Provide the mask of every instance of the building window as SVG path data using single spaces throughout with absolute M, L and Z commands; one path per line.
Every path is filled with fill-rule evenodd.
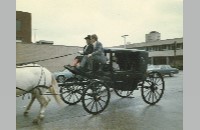
M 160 46 L 153 46 L 153 50 L 156 51 L 160 51 Z
M 162 45 L 161 47 L 161 51 L 165 51 L 167 48 L 167 46 L 166 45 Z
M 171 43 L 168 47 L 170 47 L 167 49 L 172 50 L 173 50 L 173 45 Z
M 20 31 L 21 29 L 21 21 L 17 20 L 16 21 L 16 31 Z
M 183 44 L 182 43 L 178 43 L 176 47 L 178 49 L 183 49 Z

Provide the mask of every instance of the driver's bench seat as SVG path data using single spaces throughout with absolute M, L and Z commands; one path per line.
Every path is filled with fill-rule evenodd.
M 110 65 L 108 64 L 102 64 L 98 62 L 93 61 L 92 70 L 94 72 L 101 71 L 105 72 L 110 71 Z

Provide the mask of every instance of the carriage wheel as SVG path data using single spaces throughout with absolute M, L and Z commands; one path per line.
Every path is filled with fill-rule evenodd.
M 84 90 L 82 100 L 83 106 L 86 111 L 91 114 L 97 114 L 103 112 L 107 106 L 109 102 L 110 98 L 110 93 L 109 89 L 106 85 L 99 81 L 95 81 L 93 82 Z
M 149 104 L 152 105 L 156 104 L 162 97 L 164 92 L 165 86 L 165 84 L 163 78 L 161 74 L 157 72 L 152 72 L 150 73 L 149 73 L 141 88 L 141 94 L 144 101 Z
M 126 91 L 120 90 L 114 88 L 114 90 L 117 96 L 118 95 L 120 97 L 125 98 L 130 97 L 130 96 L 133 92 L 135 90 L 130 91 Z
M 78 84 L 77 85 L 77 80 L 76 78 L 73 78 L 69 79 L 66 81 L 64 86 L 60 87 L 60 95 L 62 100 L 66 103 L 70 105 L 74 105 L 78 103 L 79 102 L 80 102 L 83 91 L 83 86 L 82 86 Z
M 65 77 L 61 75 L 57 77 L 57 82 L 59 83 L 63 83 L 65 81 Z

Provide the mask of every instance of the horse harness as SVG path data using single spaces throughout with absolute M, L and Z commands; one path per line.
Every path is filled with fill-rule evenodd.
M 39 79 L 38 82 L 37 86 L 36 86 L 30 90 L 29 91 L 22 89 L 18 87 L 15 88 L 25 92 L 24 94 L 20 95 L 19 95 L 16 97 L 23 96 L 24 99 L 25 94 L 30 93 L 35 89 L 38 89 L 40 93 L 40 95 L 48 95 L 46 94 L 42 94 L 42 93 L 40 88 L 44 88 L 48 89 L 50 87 L 46 86 L 46 75 L 44 70 L 43 67 L 39 66 L 17 66 L 17 68 L 33 67 L 40 67 L 41 69 L 41 74 Z M 40 83 L 43 77 L 44 77 L 44 84 L 42 85 L 40 85 Z

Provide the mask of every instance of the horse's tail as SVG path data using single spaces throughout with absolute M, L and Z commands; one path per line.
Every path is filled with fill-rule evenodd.
M 50 93 L 51 92 L 54 98 L 59 105 L 61 105 L 61 101 L 60 96 L 59 97 L 55 90 L 55 88 L 58 88 L 58 84 L 56 80 L 52 74 L 52 83 L 50 87 L 49 88 Z

